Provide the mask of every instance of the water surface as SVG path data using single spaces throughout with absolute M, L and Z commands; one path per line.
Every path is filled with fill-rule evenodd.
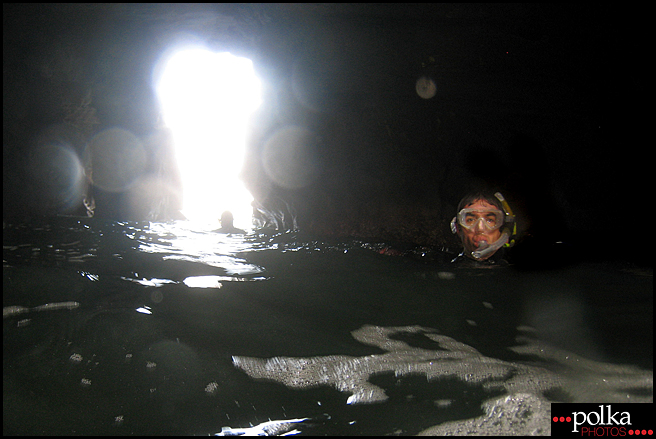
M 377 252 L 385 243 L 358 241 L 331 241 L 298 233 L 256 232 L 246 236 L 228 236 L 191 228 L 189 223 L 126 223 L 61 217 L 38 224 L 6 224 L 3 233 L 3 356 L 4 434 L 192 434 L 239 433 L 253 426 L 267 433 L 336 434 L 499 433 L 548 434 L 550 402 L 653 402 L 653 272 L 624 263 L 584 263 L 564 269 L 524 272 L 512 268 L 455 269 L 440 252 L 418 252 L 409 257 L 390 257 Z

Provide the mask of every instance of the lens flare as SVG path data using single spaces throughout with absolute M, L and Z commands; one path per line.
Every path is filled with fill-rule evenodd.
M 112 128 L 99 133 L 91 140 L 90 145 L 93 172 L 92 176 L 94 184 L 104 190 L 112 192 L 121 192 L 130 188 L 142 175 L 146 166 L 147 159 L 145 150 L 140 140 L 133 134 L 120 128 Z
M 417 80 L 416 85 L 416 91 L 419 96 L 424 99 L 431 99 L 436 95 L 437 91 L 437 87 L 433 79 L 426 76 L 422 76 Z
M 306 128 L 294 126 L 287 126 L 280 129 L 268 138 L 264 146 L 262 157 L 264 169 L 268 176 L 277 184 L 282 187 L 295 189 L 307 186 L 315 180 L 319 172 L 320 168 L 314 149 L 315 138 L 312 132 Z
M 36 148 L 30 153 L 29 168 L 29 178 L 27 182 L 29 197 L 29 201 L 35 210 L 42 213 L 66 213 L 76 208 L 82 201 L 85 189 L 84 170 L 76 153 L 70 146 L 60 143 L 49 143 Z

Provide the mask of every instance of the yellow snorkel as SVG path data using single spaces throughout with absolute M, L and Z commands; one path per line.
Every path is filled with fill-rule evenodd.
M 515 244 L 514 237 L 517 231 L 516 219 L 508 203 L 500 192 L 496 192 L 495 197 L 501 202 L 505 215 L 505 219 L 504 223 L 508 223 L 512 223 L 512 232 L 509 238 L 509 242 L 504 245 L 507 247 L 511 247 Z M 509 224 L 504 227 L 508 228 L 510 224 Z

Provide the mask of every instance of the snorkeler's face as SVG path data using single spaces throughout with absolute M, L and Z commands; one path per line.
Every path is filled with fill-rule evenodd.
M 498 208 L 484 200 L 477 200 L 464 207 L 472 209 L 471 214 L 477 217 L 472 220 L 473 226 L 469 229 L 458 225 L 458 235 L 462 242 L 466 254 L 471 254 L 471 252 L 478 250 L 481 241 L 485 241 L 490 245 L 499 239 L 501 235 L 501 231 L 499 228 L 492 230 L 485 225 L 486 220 L 486 211 L 493 211 L 498 212 Z M 491 257 L 493 253 L 483 259 Z

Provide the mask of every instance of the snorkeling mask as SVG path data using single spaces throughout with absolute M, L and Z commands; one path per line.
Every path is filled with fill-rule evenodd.
M 480 241 L 478 249 L 470 254 L 475 260 L 482 260 L 495 252 L 503 246 L 511 247 L 515 241 L 511 239 L 516 233 L 516 227 L 515 218 L 509 205 L 503 196 L 500 192 L 496 192 L 494 195 L 502 205 L 503 213 L 497 209 L 487 209 L 483 210 L 475 208 L 466 208 L 461 210 L 451 221 L 451 230 L 453 234 L 457 233 L 457 228 L 456 223 L 467 229 L 472 230 L 480 226 L 489 231 L 493 231 L 503 227 L 502 233 L 498 240 L 491 244 L 486 241 Z
M 504 223 L 504 212 L 497 209 L 464 208 L 457 215 L 457 222 L 463 227 L 469 230 L 474 230 L 480 225 L 489 232 L 499 229 Z

